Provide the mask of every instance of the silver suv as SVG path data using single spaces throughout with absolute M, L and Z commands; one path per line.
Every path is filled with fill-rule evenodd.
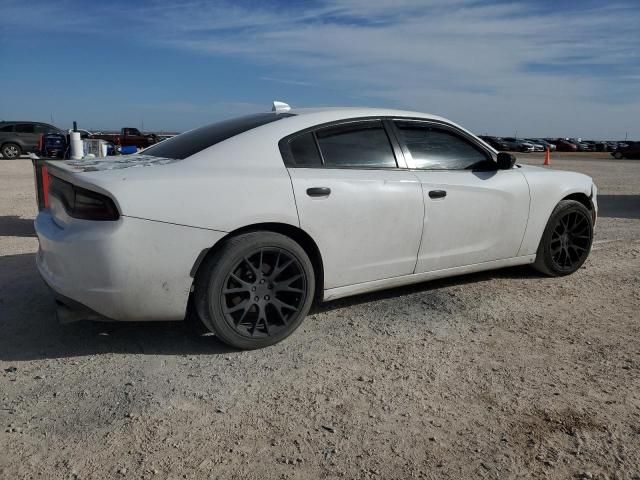
M 12 122 L 4 121 L 0 123 L 0 152 L 5 159 L 12 159 L 19 158 L 23 153 L 34 152 L 37 148 L 41 134 L 54 133 L 59 133 L 64 134 L 64 132 L 54 126 L 48 124 L 36 122 Z

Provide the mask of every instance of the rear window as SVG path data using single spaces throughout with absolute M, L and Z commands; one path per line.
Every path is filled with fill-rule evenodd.
M 143 154 L 158 157 L 176 159 L 184 159 L 218 143 L 250 130 L 286 117 L 293 116 L 292 114 L 269 112 L 243 116 L 219 122 L 192 130 L 166 140 L 145 150 Z
M 15 131 L 19 133 L 34 133 L 34 125 L 32 124 L 17 124 L 15 127 Z

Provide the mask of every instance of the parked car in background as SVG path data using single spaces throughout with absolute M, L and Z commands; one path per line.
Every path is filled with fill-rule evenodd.
M 533 145 L 535 153 L 536 152 L 541 152 L 545 151 L 545 146 L 541 143 L 535 140 L 529 139 L 524 139 L 524 141 Z
M 588 142 L 583 141 L 581 138 L 568 138 L 567 140 L 576 145 L 577 147 L 577 151 L 585 152 L 588 151 L 594 151 L 594 146 Z
M 534 145 L 530 143 L 523 140 L 512 137 L 501 137 L 501 140 L 508 145 L 507 151 L 527 152 L 534 152 Z
M 492 147 L 499 151 L 509 151 L 509 144 L 499 137 L 487 136 L 480 136 L 478 137 L 484 141 Z
M 128 146 L 134 146 L 138 148 L 146 148 L 153 144 L 158 143 L 159 139 L 156 134 L 145 134 L 140 132 L 137 128 L 127 127 L 121 129 L 120 134 L 94 134 L 89 138 L 97 139 L 101 139 L 123 147 Z
M 628 142 L 620 146 L 611 152 L 611 154 L 614 158 L 619 159 L 625 158 L 630 159 L 640 159 L 640 142 Z
M 605 152 L 607 151 L 611 151 L 611 149 L 609 147 L 608 142 L 604 141 L 596 141 L 595 144 L 595 151 Z
M 56 127 L 45 123 L 22 121 L 4 121 L 0 123 L 0 152 L 5 159 L 15 159 L 20 157 L 20 155 L 36 151 L 42 134 L 55 133 L 66 133 Z
M 559 138 L 554 141 L 554 143 L 557 147 L 557 151 L 564 152 L 576 152 L 579 150 L 577 145 L 567 140 L 560 138 Z
M 570 274 L 582 267 L 590 251 L 597 208 L 597 190 L 590 177 L 577 173 L 516 164 L 513 154 L 497 152 L 469 132 L 441 117 L 389 109 L 341 108 L 291 110 L 288 105 L 274 102 L 274 111 L 231 119 L 192 130 L 119 161 L 61 161 L 48 163 L 50 178 L 49 208 L 41 210 L 34 223 L 40 246 L 36 261 L 41 276 L 56 293 L 61 318 L 110 318 L 114 320 L 180 320 L 192 311 L 220 340 L 237 348 L 252 349 L 275 344 L 297 330 L 313 303 L 464 273 L 527 264 L 552 277 Z
M 541 145 L 543 147 L 543 151 L 547 149 L 548 149 L 552 152 L 556 150 L 556 146 L 553 144 L 543 139 L 539 138 L 534 138 L 530 139 L 525 139 L 528 141 L 532 142 L 532 143 Z

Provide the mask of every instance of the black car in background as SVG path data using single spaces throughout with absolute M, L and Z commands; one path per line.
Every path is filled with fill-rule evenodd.
M 640 159 L 640 142 L 626 142 L 626 144 L 622 144 L 612 151 L 611 154 L 614 158 L 619 159 L 625 158 L 630 159 Z
M 22 154 L 36 151 L 38 146 L 39 141 L 41 134 L 54 133 L 64 134 L 65 133 L 56 127 L 51 125 L 39 122 L 15 121 L 4 121 L 0 123 L 0 152 L 5 159 L 12 159 L 19 158 Z
M 485 142 L 495 149 L 499 151 L 506 151 L 509 149 L 509 145 L 505 142 L 499 137 L 487 136 L 478 136 Z

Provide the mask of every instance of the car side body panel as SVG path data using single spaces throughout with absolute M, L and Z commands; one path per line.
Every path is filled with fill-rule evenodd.
M 424 213 L 421 186 L 414 174 L 408 170 L 308 168 L 291 168 L 290 171 L 300 218 L 301 226 L 316 242 L 323 258 L 324 288 L 332 288 L 374 280 L 413 274 L 422 231 L 421 225 Z M 307 194 L 307 188 L 324 187 L 331 189 L 329 196 L 311 197 Z
M 68 297 L 107 318 L 121 321 L 180 320 L 185 318 L 186 308 L 193 279 L 189 273 L 200 252 L 224 238 L 224 233 L 126 217 L 112 222 L 96 222 L 69 218 L 57 199 L 51 198 L 51 209 L 40 212 L 35 222 L 40 244 L 36 263 L 42 277 L 49 286 L 60 295 Z
M 428 229 L 429 211 L 425 217 L 425 190 L 417 173 L 407 169 L 388 171 L 353 169 L 323 170 L 312 175 L 302 169 L 286 169 L 278 144 L 279 140 L 298 131 L 336 121 L 374 117 L 393 118 L 417 118 L 442 122 L 469 133 L 444 119 L 417 113 L 382 109 L 325 109 L 303 111 L 226 139 L 183 160 L 158 159 L 139 163 L 144 154 L 121 158 L 107 169 L 91 168 L 91 163 L 49 162 L 52 173 L 79 186 L 107 195 L 114 200 L 122 216 L 116 222 L 94 222 L 67 218 L 58 205 L 41 212 L 35 222 L 41 248 L 37 263 L 42 276 L 55 290 L 114 320 L 170 320 L 183 318 L 193 281 L 192 269 L 203 251 L 215 246 L 234 230 L 261 223 L 278 223 L 302 228 L 317 244 L 325 264 L 324 299 L 328 299 L 464 273 L 532 262 L 549 215 L 559 200 L 573 193 L 592 194 L 592 179 L 575 173 L 525 167 L 496 173 L 527 179 L 511 195 L 518 196 L 517 209 L 506 213 L 509 220 L 473 228 L 476 235 L 494 229 L 512 229 L 514 236 L 522 238 L 519 248 L 511 241 L 499 248 L 500 256 L 471 256 L 456 263 L 438 263 L 435 250 L 431 256 L 435 261 L 422 272 L 415 272 L 422 228 Z M 321 199 L 307 200 L 305 191 L 319 180 L 331 181 L 336 188 L 331 209 Z M 467 222 L 486 222 L 482 214 L 493 203 L 489 201 L 467 218 Z M 451 236 L 452 242 L 463 233 L 464 221 Z M 505 195 L 499 211 L 503 212 L 510 199 Z M 446 213 L 441 214 L 441 228 L 446 228 Z M 528 203 L 526 188 L 530 191 L 529 208 L 520 208 Z M 486 239 L 475 240 L 481 248 Z M 463 201 L 456 208 L 466 208 Z
M 518 256 L 528 255 L 536 253 L 545 228 L 552 211 L 560 201 L 570 195 L 578 193 L 583 194 L 590 198 L 594 209 L 597 214 L 597 203 L 595 195 L 592 191 L 593 181 L 589 176 L 574 172 L 551 170 L 533 166 L 522 166 L 521 169 L 529 185 L 531 199 L 529 219 L 521 247 L 518 252 Z
M 518 253 L 526 227 L 530 208 L 529 187 L 518 167 L 510 170 L 480 171 L 459 170 L 455 171 L 415 171 L 423 184 L 425 208 L 424 230 L 416 269 L 416 273 L 433 271 L 515 257 Z M 430 198 L 429 191 L 446 191 L 445 198 Z

